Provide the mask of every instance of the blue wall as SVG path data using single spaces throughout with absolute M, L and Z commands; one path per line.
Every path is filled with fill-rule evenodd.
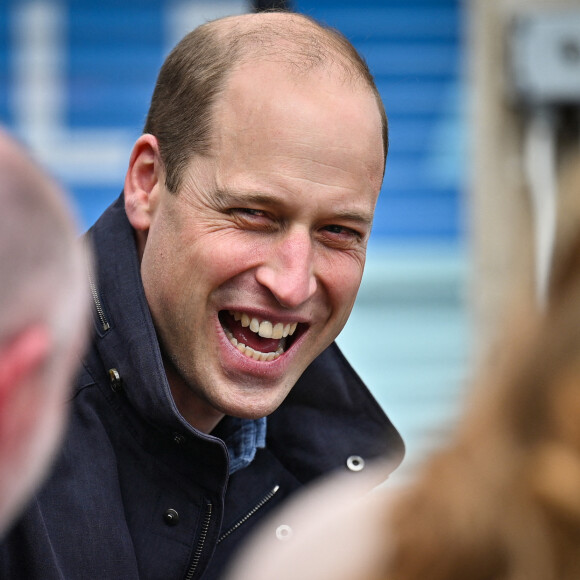
M 464 156 L 463 87 L 461 75 L 461 12 L 458 0 L 294 0 L 295 9 L 313 16 L 337 28 L 350 38 L 368 61 L 384 99 L 390 123 L 391 145 L 383 191 L 378 206 L 373 241 L 439 241 L 461 243 L 463 232 L 461 191 L 465 161 Z M 119 156 L 127 157 L 132 143 L 141 130 L 158 69 L 169 47 L 168 25 L 171 9 L 177 3 L 160 0 L 91 1 L 85 0 L 45 0 L 59 15 L 58 85 L 61 101 L 57 126 L 80 140 L 86 131 L 97 130 L 98 149 L 107 148 L 107 142 L 120 149 Z M 51 145 L 35 145 L 41 156 L 73 193 L 79 205 L 84 224 L 89 225 L 121 188 L 125 161 L 104 163 L 100 174 L 92 176 L 96 169 L 82 170 L 83 165 L 66 164 L 66 146 L 61 156 L 45 154 Z M 24 140 L 31 140 L 30 129 L 24 125 L 15 106 L 20 67 L 27 66 L 19 54 L 17 19 L 27 0 L 5 0 L 0 6 L 0 121 L 19 133 Z M 76 156 L 81 156 L 81 147 L 76 148 L 71 137 Z

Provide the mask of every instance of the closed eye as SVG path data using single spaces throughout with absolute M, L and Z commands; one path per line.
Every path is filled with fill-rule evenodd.
M 277 228 L 277 224 L 276 219 L 268 212 L 263 210 L 251 208 L 233 208 L 227 211 L 235 218 L 238 225 L 244 229 L 262 231 L 271 231 Z
M 235 208 L 231 211 L 235 212 L 239 212 L 243 214 L 247 214 L 249 216 L 264 217 L 266 216 L 266 212 L 262 210 L 255 209 L 249 208 Z
M 319 238 L 321 242 L 331 248 L 342 250 L 349 250 L 360 249 L 366 245 L 367 233 L 354 229 L 350 227 L 336 224 L 330 224 L 322 227 L 319 231 Z
M 324 226 L 323 230 L 333 235 L 345 237 L 350 237 L 355 238 L 359 240 L 363 238 L 363 234 L 355 229 L 344 226 L 338 225 L 327 225 L 329 226 Z

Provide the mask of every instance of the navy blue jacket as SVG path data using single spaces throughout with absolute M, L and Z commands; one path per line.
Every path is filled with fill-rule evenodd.
M 240 540 L 267 513 L 300 487 L 331 470 L 344 469 L 349 457 L 391 457 L 393 467 L 402 460 L 403 446 L 400 436 L 334 343 L 312 363 L 280 408 L 268 418 L 267 444 L 249 466 L 229 475 L 227 449 L 222 439 L 197 432 L 179 416 L 169 389 L 154 328 L 141 283 L 138 258 L 131 227 L 125 214 L 122 195 L 88 231 L 96 252 L 95 336 L 76 384 L 67 436 L 50 478 L 0 546 L 0 577 L 4 580 L 177 580 L 218 577 Z

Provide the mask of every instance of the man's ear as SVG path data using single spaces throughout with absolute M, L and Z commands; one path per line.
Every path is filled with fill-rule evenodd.
M 36 324 L 25 329 L 0 346 L 0 411 L 9 411 L 8 407 L 10 402 L 19 396 L 19 391 L 36 378 L 42 366 L 47 360 L 50 354 L 52 343 L 52 338 L 47 327 L 42 324 Z
M 133 147 L 125 180 L 124 191 L 126 214 L 133 228 L 138 232 L 146 233 L 150 227 L 152 215 L 158 200 L 158 190 L 164 179 L 158 143 L 157 138 L 150 134 L 142 134 Z

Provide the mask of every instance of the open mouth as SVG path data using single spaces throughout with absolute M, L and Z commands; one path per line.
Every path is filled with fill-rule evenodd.
M 274 322 L 259 319 L 244 312 L 238 311 L 219 311 L 219 318 L 225 333 L 230 342 L 244 355 L 249 358 L 260 361 L 273 361 L 287 351 L 294 339 L 298 323 L 290 323 Z

